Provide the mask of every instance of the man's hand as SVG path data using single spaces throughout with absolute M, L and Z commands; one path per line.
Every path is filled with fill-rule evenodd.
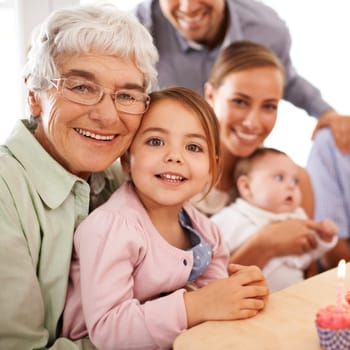
M 316 134 L 321 128 L 325 127 L 329 127 L 332 131 L 336 144 L 339 150 L 344 154 L 350 152 L 350 136 L 349 138 L 350 130 L 350 116 L 344 115 L 340 115 L 333 110 L 328 110 L 321 115 L 315 128 L 313 132 L 312 139 L 314 138 Z

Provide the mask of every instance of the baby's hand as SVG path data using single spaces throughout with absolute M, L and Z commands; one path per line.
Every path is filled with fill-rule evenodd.
M 333 237 L 338 233 L 339 229 L 339 228 L 335 222 L 329 219 L 324 219 L 318 223 L 319 227 L 319 229 L 317 229 L 317 233 L 321 239 L 327 242 L 328 242 L 332 241 Z

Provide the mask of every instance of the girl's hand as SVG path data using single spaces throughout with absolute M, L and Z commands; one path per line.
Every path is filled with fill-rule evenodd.
M 232 268 L 232 274 L 227 278 L 214 281 L 202 288 L 195 291 L 184 293 L 184 297 L 188 320 L 188 327 L 191 327 L 199 323 L 210 320 L 231 320 L 248 318 L 254 316 L 265 307 L 266 299 L 269 293 L 264 277 L 260 269 L 255 266 L 244 266 L 234 265 Z
M 241 271 L 245 269 L 249 269 L 256 268 L 260 271 L 260 269 L 256 266 L 247 266 L 231 263 L 228 266 L 228 273 L 230 276 L 239 271 Z M 262 279 L 257 281 L 253 281 L 252 284 L 254 285 L 258 285 L 263 286 L 268 288 L 268 286 L 265 278 L 263 274 L 262 275 Z M 269 293 L 262 298 L 266 301 L 268 297 Z

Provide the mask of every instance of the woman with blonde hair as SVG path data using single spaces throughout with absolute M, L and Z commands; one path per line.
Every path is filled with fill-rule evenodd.
M 205 87 L 205 97 L 216 113 L 220 126 L 220 133 L 223 171 L 221 177 L 216 186 L 205 199 L 197 202 L 198 198 L 194 198 L 195 203 L 200 210 L 210 216 L 229 204 L 236 198 L 233 174 L 238 157 L 247 157 L 261 146 L 274 127 L 276 121 L 279 102 L 283 95 L 285 81 L 283 67 L 277 56 L 269 49 L 259 44 L 247 41 L 238 41 L 225 48 L 217 58 Z M 231 262 L 247 265 L 255 264 L 262 268 L 272 258 L 276 256 L 305 253 L 315 247 L 316 242 L 311 231 L 318 228 L 317 224 L 311 220 L 302 220 L 294 219 L 268 225 L 237 249 L 231 256 Z M 304 169 L 300 168 L 301 187 L 305 201 L 302 206 L 312 218 L 312 191 L 308 176 Z M 275 234 L 283 229 L 284 235 Z

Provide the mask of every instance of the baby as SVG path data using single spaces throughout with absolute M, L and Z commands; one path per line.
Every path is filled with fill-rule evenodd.
M 219 227 L 231 252 L 238 248 L 241 244 L 265 226 L 281 220 L 294 219 L 308 220 L 307 216 L 300 206 L 302 197 L 300 188 L 298 184 L 298 166 L 284 153 L 278 150 L 270 148 L 259 148 L 248 157 L 239 159 L 234 175 L 238 193 L 240 197 L 233 203 L 219 212 L 211 218 Z M 279 290 L 304 279 L 304 271 L 312 261 L 317 259 L 336 244 L 338 228 L 333 221 L 326 219 L 318 223 L 316 231 L 312 232 L 315 236 L 317 244 L 316 248 L 302 255 L 284 256 L 271 259 L 263 269 L 264 274 L 271 291 Z

